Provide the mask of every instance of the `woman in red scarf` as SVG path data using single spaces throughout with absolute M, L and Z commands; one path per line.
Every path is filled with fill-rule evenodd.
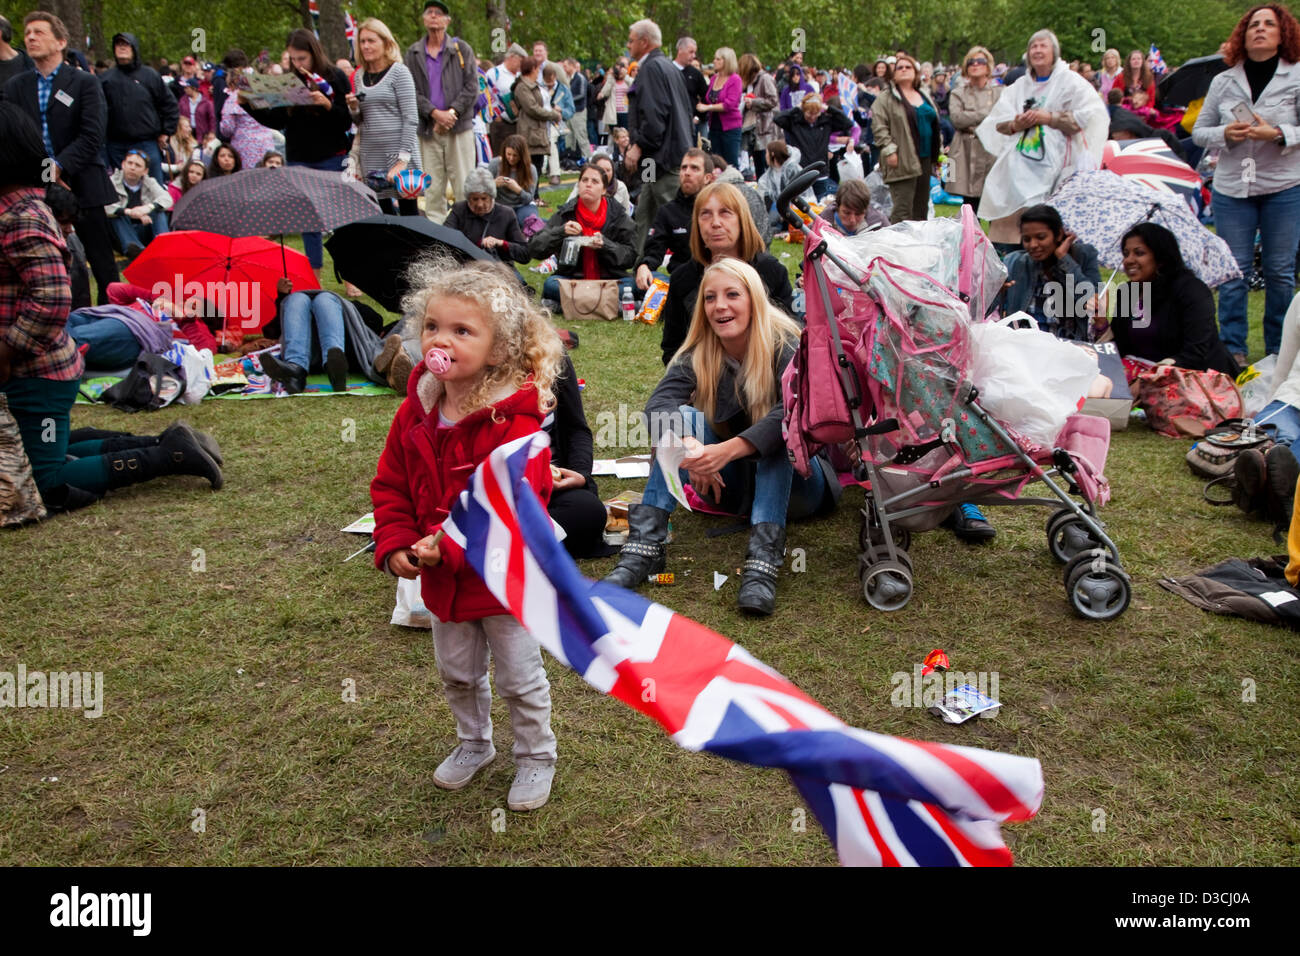
M 635 228 L 631 219 L 620 204 L 609 202 L 606 197 L 607 173 L 598 164 L 588 164 L 581 173 L 577 197 L 565 204 L 528 243 L 529 258 L 544 259 L 554 254 L 558 261 L 555 273 L 545 281 L 542 292 L 543 304 L 558 312 L 560 295 L 558 279 L 617 279 L 623 285 L 635 287 L 627 272 L 636 260 Z M 576 247 L 576 255 L 565 255 L 566 239 L 590 236 L 590 242 Z

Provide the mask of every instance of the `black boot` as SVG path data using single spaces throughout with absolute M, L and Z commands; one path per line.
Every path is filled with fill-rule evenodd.
M 327 353 L 325 361 L 325 370 L 334 392 L 347 392 L 348 359 L 342 349 L 330 348 Z
M 261 367 L 271 379 L 283 385 L 288 394 L 297 394 L 303 392 L 306 387 L 307 370 L 293 363 L 284 361 L 271 355 L 259 356 Z
M 106 454 L 109 488 L 116 488 L 146 481 L 165 475 L 194 475 L 208 479 L 213 490 L 219 490 L 223 483 L 223 476 L 220 468 L 191 435 L 189 429 L 176 429 L 164 435 L 155 447 L 139 447 Z
M 1246 514 L 1253 517 L 1263 517 L 1266 509 L 1266 489 L 1268 470 L 1265 456 L 1257 449 L 1242 449 L 1234 463 L 1234 475 L 1233 500 L 1237 507 Z
M 644 583 L 649 575 L 664 571 L 666 564 L 666 553 L 664 545 L 668 534 L 669 512 L 649 505 L 632 504 L 628 512 L 629 537 L 622 549 L 618 564 L 603 580 L 621 587 L 632 589 Z
M 1300 476 L 1300 465 L 1289 446 L 1275 444 L 1266 454 L 1266 497 L 1269 514 L 1275 524 L 1275 536 L 1285 535 L 1291 524 L 1297 480 Z
M 777 578 L 784 558 L 785 542 L 785 527 L 776 523 L 766 522 L 754 525 L 751 529 L 747 559 L 743 567 L 738 603 L 741 610 L 754 616 L 769 616 L 774 612 Z
M 188 434 L 218 466 L 224 467 L 224 459 L 219 445 L 211 435 L 197 430 L 184 421 L 178 421 L 164 430 L 159 437 L 159 442 L 175 431 L 182 431 Z
M 115 433 L 98 439 L 102 441 L 100 454 L 108 454 L 129 449 L 155 447 L 167 436 L 174 432 L 185 432 L 220 466 L 225 465 L 219 445 L 210 435 L 195 430 L 185 422 L 177 422 L 167 428 L 159 436 L 140 436 L 127 433 Z M 80 440 L 94 440 L 94 437 L 88 436 Z M 92 428 L 85 431 L 97 431 Z

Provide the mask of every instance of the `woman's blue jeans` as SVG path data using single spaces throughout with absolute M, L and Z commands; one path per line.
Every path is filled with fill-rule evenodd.
M 817 511 L 825 494 L 825 480 L 820 467 L 813 467 L 810 476 L 806 479 L 796 473 L 785 454 L 757 458 L 754 500 L 750 515 L 751 524 L 772 523 L 785 526 L 788 521 L 808 517 Z M 669 491 L 661 469 L 653 465 L 641 503 L 672 512 L 678 503 Z M 688 405 L 678 408 L 682 416 L 683 432 L 706 444 L 715 444 L 721 441 L 709 426 L 702 412 Z M 741 481 L 741 469 L 747 465 L 743 459 L 727 464 L 720 473 L 725 486 L 732 487 Z M 679 470 L 683 484 L 690 480 L 685 468 Z M 660 431 L 652 427 L 652 434 Z
M 320 345 L 318 355 L 325 356 L 331 348 L 345 349 L 345 329 L 341 302 L 333 293 L 322 293 L 312 297 L 298 291 L 286 297 L 281 307 L 282 359 L 310 371 L 312 366 L 313 322 Z
M 323 243 L 321 234 L 314 232 L 303 232 L 302 236 L 304 251 L 312 268 L 317 271 L 323 267 Z M 308 162 L 294 161 L 287 164 L 294 166 L 303 166 L 313 169 L 327 171 L 341 171 L 347 156 L 342 154 L 337 156 L 329 157 L 323 160 Z
M 96 316 L 82 310 L 74 310 L 68 317 L 65 327 L 68 334 L 79 345 L 89 345 L 84 360 L 88 369 L 99 370 L 117 370 L 133 366 L 143 348 L 125 323 L 116 318 Z
M 1300 243 L 1300 185 L 1276 192 L 1247 198 L 1236 198 L 1214 191 L 1212 201 L 1217 232 L 1227 243 L 1244 276 L 1219 286 L 1219 325 L 1221 337 L 1231 353 L 1245 353 L 1248 331 L 1247 308 L 1247 281 L 1253 270 L 1255 237 L 1259 232 L 1265 287 L 1263 327 L 1265 352 L 1273 355 L 1279 351 L 1284 317 L 1295 289 L 1296 248 Z
M 559 277 L 552 275 L 547 278 L 543 285 L 541 297 L 558 303 L 560 299 Z M 634 277 L 625 277 L 618 280 L 620 286 L 619 295 L 621 303 L 624 288 L 631 288 L 634 301 L 639 303 L 645 294 L 636 287 Z
M 710 137 L 715 151 L 722 156 L 730 167 L 737 167 L 739 162 L 739 150 L 742 132 L 741 128 L 725 131 L 718 128 L 711 128 Z
M 1272 401 L 1254 418 L 1256 425 L 1271 424 L 1277 427 L 1276 440 L 1279 445 L 1290 446 L 1300 438 L 1300 408 L 1281 401 Z

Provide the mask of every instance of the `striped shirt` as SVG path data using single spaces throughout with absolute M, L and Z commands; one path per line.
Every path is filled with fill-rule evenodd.
M 403 63 L 394 63 L 373 85 L 362 79 L 357 91 L 365 93 L 365 99 L 361 102 L 360 147 L 363 176 L 373 173 L 386 174 L 389 169 L 403 158 L 418 166 L 421 156 L 417 133 L 419 118 L 414 82 L 408 69 Z
M 78 380 L 84 371 L 81 356 L 65 328 L 71 305 L 71 292 L 67 266 L 70 256 L 59 228 L 43 200 L 43 189 L 27 187 L 0 196 L 0 339 L 16 353 L 10 365 L 13 378 L 43 378 L 58 381 Z

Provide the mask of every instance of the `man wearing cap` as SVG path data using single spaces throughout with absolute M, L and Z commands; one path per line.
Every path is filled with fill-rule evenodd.
M 150 176 L 160 183 L 166 182 L 163 174 L 161 150 L 176 128 L 179 112 L 177 101 L 166 89 L 158 73 L 140 61 L 138 40 L 132 33 L 118 33 L 111 38 L 117 65 L 103 76 L 102 82 L 108 113 L 106 150 L 110 166 L 118 168 L 129 149 L 138 149 L 149 158 Z
M 425 192 L 425 214 L 433 222 L 441 224 L 448 214 L 446 191 L 450 184 L 457 202 L 462 200 L 465 177 L 475 166 L 476 153 L 472 125 L 475 102 L 478 94 L 477 62 L 471 47 L 464 40 L 446 35 L 451 13 L 443 0 L 426 0 L 422 19 L 427 34 L 407 49 L 404 61 L 414 80 L 419 120 L 418 130 L 423 171 L 433 180 Z
M 180 66 L 180 74 L 172 87 L 172 91 L 178 100 L 184 97 L 186 88 L 184 84 L 185 80 L 193 78 L 202 81 L 197 60 L 192 56 L 187 56 L 182 59 Z M 201 92 L 208 93 L 201 88 Z
M 182 97 L 178 104 L 180 114 L 189 120 L 193 134 L 199 144 L 207 143 L 208 134 L 214 130 L 216 122 L 213 104 L 200 90 L 200 80 L 196 77 L 180 80 Z
M 487 80 L 495 89 L 499 97 L 504 97 L 511 93 L 523 60 L 528 54 L 518 43 L 512 43 L 505 53 L 502 63 L 487 71 L 486 76 Z M 497 118 L 492 121 L 489 132 L 489 140 L 493 153 L 499 155 L 505 138 L 518 132 L 516 122 L 502 118 Z

